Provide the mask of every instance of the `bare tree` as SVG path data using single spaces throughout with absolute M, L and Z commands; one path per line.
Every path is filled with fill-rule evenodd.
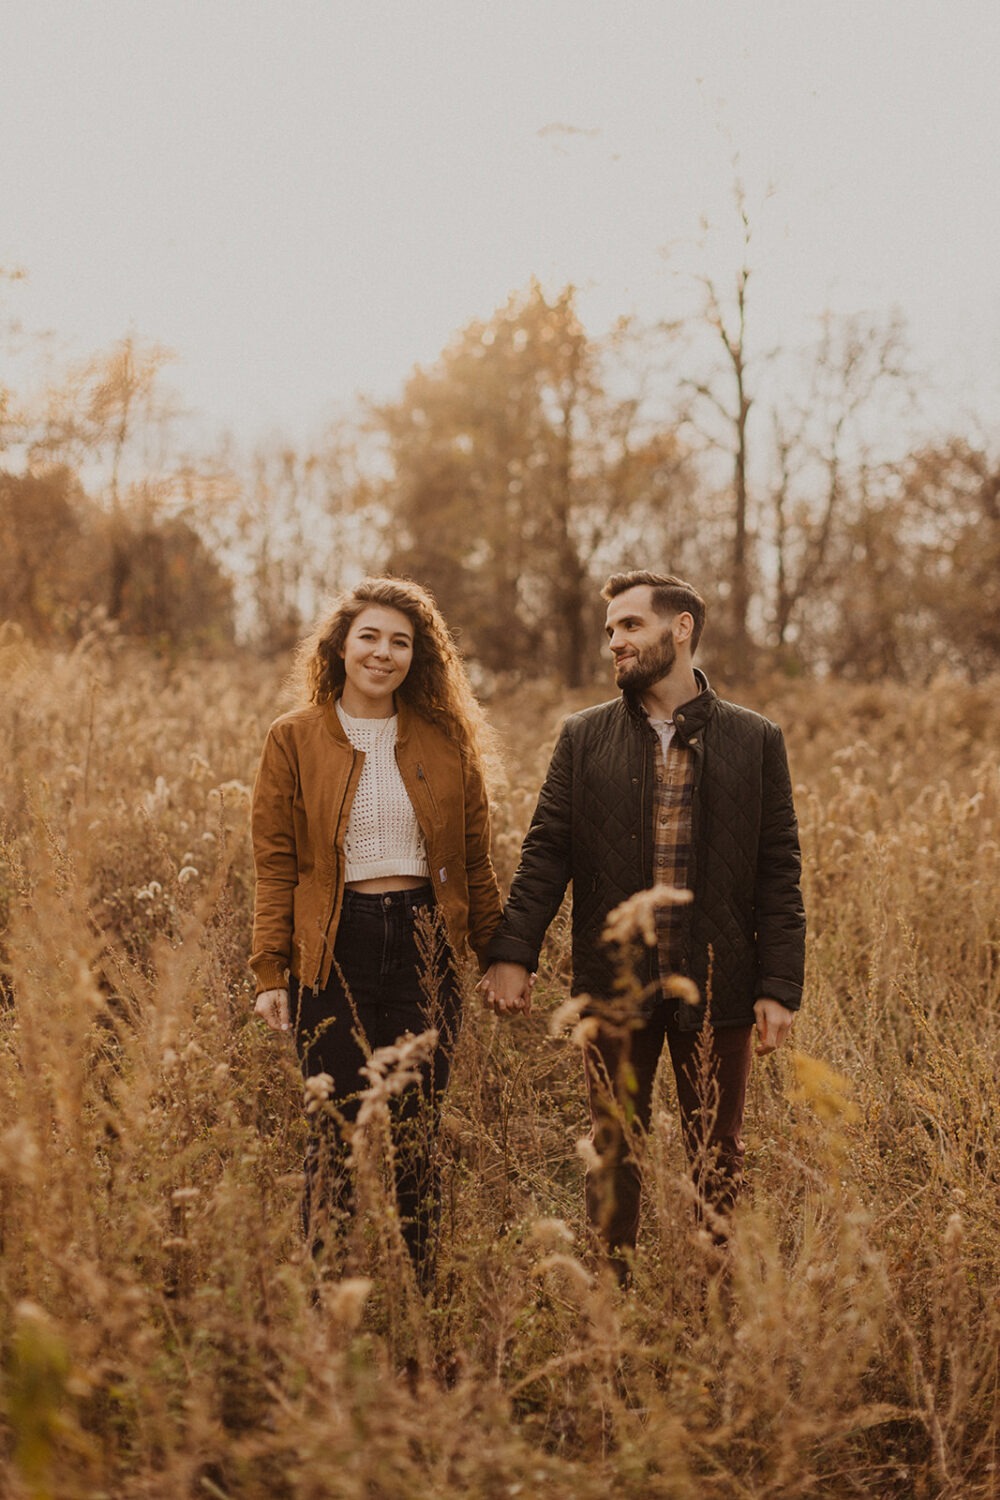
M 347 417 L 333 421 L 317 440 L 302 446 L 280 436 L 259 444 L 248 457 L 225 447 L 217 454 L 214 466 L 213 546 L 226 561 L 236 584 L 243 635 L 267 653 L 288 650 L 322 606 L 324 599 L 382 564 L 385 550 L 385 521 L 371 478 L 362 472 L 360 453 L 365 441 L 357 421 Z
M 772 543 L 775 562 L 775 581 L 771 611 L 771 638 L 775 647 L 783 651 L 793 627 L 824 586 L 837 531 L 858 518 L 866 490 L 857 483 L 859 474 L 873 470 L 875 446 L 887 449 L 900 405 L 910 402 L 911 388 L 904 327 L 898 315 L 882 321 L 860 314 L 838 317 L 829 312 L 821 318 L 820 335 L 814 347 L 806 352 L 793 388 L 804 393 L 797 399 L 786 400 L 772 414 L 775 471 L 772 487 Z
M 702 378 L 688 379 L 681 383 L 688 400 L 687 418 L 707 442 L 728 454 L 731 463 L 729 532 L 728 609 L 729 670 L 744 674 L 752 667 L 750 612 L 753 588 L 753 540 L 750 518 L 748 423 L 753 402 L 747 332 L 748 290 L 752 272 L 750 253 L 752 229 L 743 186 L 738 179 L 733 188 L 741 230 L 741 251 L 731 296 L 726 295 L 715 278 L 704 273 L 696 277 L 703 298 L 696 322 L 710 331 L 722 352 L 719 364 Z

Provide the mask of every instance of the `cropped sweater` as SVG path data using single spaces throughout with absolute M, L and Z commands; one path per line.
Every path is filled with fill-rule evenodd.
M 351 809 L 345 840 L 345 881 L 349 883 L 392 875 L 429 876 L 425 843 L 396 760 L 397 716 L 375 719 L 350 717 L 338 700 L 336 713 L 352 746 L 364 754 L 364 762 Z

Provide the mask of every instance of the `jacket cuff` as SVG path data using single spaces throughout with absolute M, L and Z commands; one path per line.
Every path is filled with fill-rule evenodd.
M 522 940 L 512 937 L 500 937 L 492 938 L 486 950 L 487 965 L 499 962 L 508 962 L 522 965 L 530 972 L 534 972 L 538 969 L 539 953 Z
M 256 980 L 256 995 L 268 990 L 288 988 L 288 967 L 277 960 L 268 958 L 259 959 L 252 967 Z
M 757 980 L 755 991 L 755 1000 L 765 998 L 776 1000 L 790 1011 L 796 1011 L 801 1007 L 802 986 L 785 980 L 763 977 Z

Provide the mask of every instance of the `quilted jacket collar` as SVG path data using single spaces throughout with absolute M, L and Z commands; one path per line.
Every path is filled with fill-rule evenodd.
M 706 726 L 713 714 L 718 700 L 716 693 L 711 688 L 704 672 L 696 666 L 694 674 L 700 690 L 697 695 L 675 711 L 674 723 L 682 738 L 687 741 L 692 735 L 699 734 Z M 623 691 L 623 702 L 630 716 L 638 727 L 643 728 L 648 725 L 648 718 L 638 699 Z

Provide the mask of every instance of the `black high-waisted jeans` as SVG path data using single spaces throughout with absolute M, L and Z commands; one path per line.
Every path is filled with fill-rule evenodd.
M 293 977 L 290 986 L 291 1014 L 304 1077 L 325 1073 L 332 1078 L 331 1111 L 318 1111 L 307 1158 L 304 1224 L 314 1249 L 321 1248 L 324 1221 L 353 1211 L 353 1193 L 346 1166 L 349 1128 L 358 1114 L 361 1092 L 368 1084 L 359 1071 L 375 1049 L 393 1045 L 402 1035 L 436 1029 L 440 1038 L 430 1061 L 422 1066 L 419 1082 L 394 1097 L 392 1107 L 396 1194 L 404 1238 L 418 1272 L 426 1279 L 440 1202 L 436 1141 L 441 1097 L 447 1084 L 461 1004 L 459 986 L 430 885 L 410 890 L 379 894 L 346 891 L 334 948 L 334 964 L 327 984 L 318 992 L 298 985 Z M 426 994 L 426 946 L 418 944 L 417 925 L 422 915 L 439 924 L 431 995 Z

